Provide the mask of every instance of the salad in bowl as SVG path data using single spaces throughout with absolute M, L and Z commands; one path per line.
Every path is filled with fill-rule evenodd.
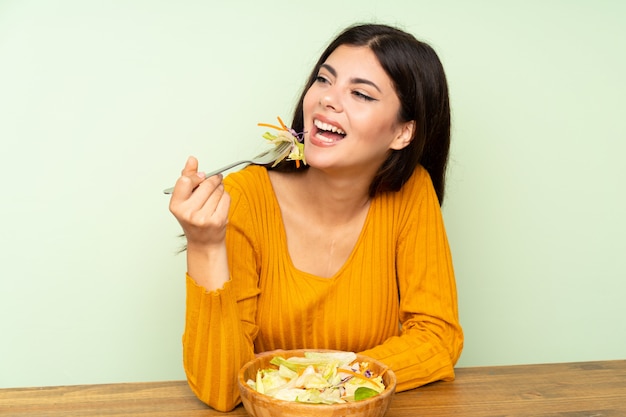
M 341 403 L 366 399 L 379 394 L 384 390 L 385 386 L 383 382 L 382 375 L 371 369 L 368 362 L 357 361 L 357 355 L 352 352 L 324 352 L 306 351 L 302 357 L 295 356 L 288 358 L 281 356 L 275 356 L 269 363 L 276 366 L 257 370 L 255 379 L 248 379 L 247 384 L 260 393 L 282 400 L 326 404 Z
M 350 352 L 323 350 L 301 350 L 275 351 L 262 354 L 242 367 L 239 373 L 238 380 L 242 403 L 252 417 L 266 416 L 279 417 L 302 417 L 324 415 L 332 415 L 368 417 L 381 417 L 386 413 L 396 386 L 395 374 L 386 365 L 372 358 Z

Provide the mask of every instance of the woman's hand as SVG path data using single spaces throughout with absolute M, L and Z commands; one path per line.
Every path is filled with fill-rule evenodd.
M 229 278 L 225 240 L 226 226 L 228 222 L 228 214 L 230 203 L 230 196 L 225 192 L 221 174 L 205 179 L 204 173 L 197 172 L 198 162 L 196 158 L 190 157 L 187 161 L 181 175 L 175 185 L 171 198 L 169 208 L 182 227 L 187 240 L 187 260 L 188 274 L 199 284 L 210 290 L 220 288 Z
M 196 158 L 189 157 L 180 177 L 176 182 L 169 206 L 170 210 L 182 227 L 189 245 L 209 246 L 221 243 L 224 239 L 230 200 L 228 195 L 224 190 L 222 175 L 215 175 L 205 180 L 204 173 L 198 173 L 198 162 Z

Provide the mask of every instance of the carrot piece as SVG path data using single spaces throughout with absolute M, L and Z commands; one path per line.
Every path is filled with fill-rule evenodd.
M 275 125 L 263 123 L 259 123 L 256 125 L 263 127 L 267 127 L 272 128 L 278 130 L 287 130 Z
M 350 370 L 346 370 L 342 368 L 341 368 L 336 371 L 339 373 L 344 373 L 352 375 L 360 378 L 370 382 L 376 385 L 380 386 L 380 384 L 376 381 L 371 378 L 369 378 L 364 375 Z
M 282 120 L 278 115 L 277 118 L 279 122 L 283 129 L 283 130 L 288 131 L 289 131 L 289 130 Z

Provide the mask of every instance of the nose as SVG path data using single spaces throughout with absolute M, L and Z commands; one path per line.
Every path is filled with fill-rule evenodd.
M 335 111 L 341 111 L 341 104 L 339 99 L 334 91 L 335 90 L 327 90 L 321 95 L 320 100 L 320 105 L 327 109 L 331 109 Z

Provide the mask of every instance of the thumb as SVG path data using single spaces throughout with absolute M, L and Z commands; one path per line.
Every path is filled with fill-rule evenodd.
M 191 175 L 196 173 L 198 168 L 198 161 L 195 157 L 191 156 L 189 156 L 185 164 L 185 166 L 182 172 L 182 175 Z

